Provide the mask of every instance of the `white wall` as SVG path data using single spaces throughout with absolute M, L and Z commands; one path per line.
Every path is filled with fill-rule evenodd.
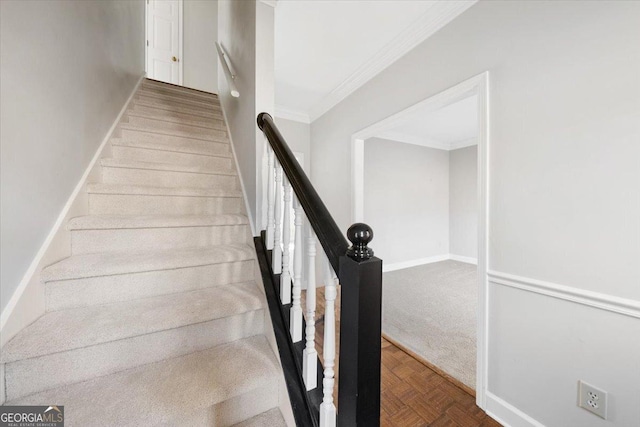
M 184 86 L 208 92 L 217 93 L 218 83 L 218 59 L 215 45 L 218 35 L 218 0 L 185 0 L 183 14 L 183 71 L 184 75 L 183 80 Z
M 310 130 L 310 124 L 299 122 L 278 117 L 275 117 L 274 120 L 278 128 L 293 152 L 303 153 L 304 157 L 304 163 L 303 167 L 308 176 L 310 176 L 310 143 L 311 139 Z
M 640 143 L 640 3 L 607 1 L 479 2 L 317 120 L 312 123 L 312 167 L 314 184 L 343 230 L 350 223 L 350 140 L 352 133 L 486 70 L 490 72 L 489 211 L 489 268 L 493 273 L 489 287 L 487 408 L 512 425 L 532 425 L 531 418 L 547 426 L 636 426 L 640 419 L 640 339 Z M 610 421 L 604 421 L 576 406 L 579 378 L 607 390 L 611 395 Z
M 377 138 L 365 140 L 364 159 L 364 221 L 371 226 L 374 232 L 375 245 L 371 245 L 376 255 L 381 258 L 388 264 L 418 260 L 431 257 L 449 254 L 449 151 L 408 144 Z
M 477 259 L 478 240 L 477 236 L 478 198 L 477 155 L 477 145 L 449 151 L 449 252 L 453 255 L 469 258 Z
M 220 0 L 218 11 L 218 40 L 227 52 L 237 74 L 236 85 L 240 94 L 239 98 L 231 97 L 224 73 L 219 69 L 218 76 L 218 85 L 220 100 L 224 110 L 231 136 L 245 193 L 249 218 L 257 234 L 256 219 L 259 219 L 258 208 L 261 204 L 261 195 L 258 189 L 262 187 L 261 176 L 257 171 L 261 170 L 263 139 L 256 123 L 257 114 L 263 111 L 274 113 L 273 44 L 273 7 L 254 0 L 244 1 Z
M 101 2 L 53 1 L 0 1 L 0 159 L 1 301 L 3 311 L 100 144 L 144 70 L 144 1 Z

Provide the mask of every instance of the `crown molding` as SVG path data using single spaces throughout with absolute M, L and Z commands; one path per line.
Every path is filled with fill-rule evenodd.
M 423 137 L 416 136 L 394 131 L 387 131 L 377 134 L 376 137 L 377 137 L 389 140 L 437 149 L 449 151 L 467 147 L 477 145 L 477 138 L 471 138 L 450 143 Z
M 474 137 L 473 138 L 463 139 L 465 140 L 456 141 L 449 143 L 449 150 L 454 150 L 468 147 L 478 145 L 477 139 L 478 138 Z
M 274 8 L 277 6 L 277 0 L 258 0 L 262 3 L 266 5 L 270 6 Z
M 311 109 L 309 113 L 312 122 L 317 119 L 371 79 L 436 32 L 477 2 L 479 0 L 465 0 L 463 1 L 443 1 L 437 2 L 415 21 L 381 49 Z
M 376 137 L 389 140 L 436 149 L 445 150 L 447 151 L 450 150 L 448 143 L 442 142 L 437 140 L 406 134 L 400 132 L 392 131 L 387 131 L 376 135 Z
M 288 120 L 290 120 L 307 124 L 310 124 L 311 122 L 309 115 L 301 111 L 297 110 L 290 109 L 286 107 L 279 105 L 275 105 L 274 113 L 276 117 Z

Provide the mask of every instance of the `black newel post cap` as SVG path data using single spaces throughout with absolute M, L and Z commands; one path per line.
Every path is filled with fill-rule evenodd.
M 263 130 L 264 124 L 265 123 L 264 121 L 267 116 L 272 119 L 272 118 L 268 113 L 264 112 L 261 112 L 257 117 L 257 124 L 260 130 Z
M 372 249 L 367 246 L 369 242 L 373 239 L 373 231 L 370 226 L 364 223 L 355 223 L 347 230 L 347 236 L 352 245 L 352 246 L 347 249 L 346 254 L 349 257 L 357 261 L 362 261 L 370 259 L 374 253 Z

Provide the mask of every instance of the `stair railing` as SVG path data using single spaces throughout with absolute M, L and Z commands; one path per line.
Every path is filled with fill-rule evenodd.
M 222 46 L 217 42 L 215 42 L 216 47 L 218 54 L 219 60 L 228 84 L 230 93 L 233 97 L 238 98 L 240 94 L 235 83 L 235 80 L 237 76 L 233 67 L 226 52 Z
M 262 237 L 266 250 L 271 252 L 271 275 L 279 284 L 280 311 L 289 321 L 286 326 L 289 347 L 296 358 L 296 366 L 306 393 L 306 401 L 311 407 L 313 425 L 322 427 L 379 426 L 380 404 L 381 320 L 382 263 L 368 246 L 373 237 L 372 229 L 364 223 L 353 224 L 346 233 L 351 245 L 347 241 L 296 159 L 269 114 L 261 112 L 256 120 L 265 137 L 265 145 L 266 207 Z M 321 343 L 315 339 L 316 313 L 316 249 L 318 241 L 322 248 L 322 279 L 324 286 L 324 335 Z M 336 346 L 336 326 L 335 305 L 338 284 L 341 292 L 339 365 L 337 411 L 334 396 Z M 304 287 L 306 291 L 305 307 L 301 306 L 301 294 Z M 317 350 L 322 345 L 323 365 L 319 361 Z M 290 396 L 300 391 L 293 390 L 288 382 Z

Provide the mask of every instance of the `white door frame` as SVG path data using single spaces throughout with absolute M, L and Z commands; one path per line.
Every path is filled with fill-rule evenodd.
M 473 94 L 477 94 L 478 110 L 478 256 L 478 300 L 477 323 L 476 402 L 481 408 L 486 409 L 486 400 L 488 369 L 488 279 L 487 275 L 488 267 L 489 176 L 489 72 L 487 71 L 462 82 L 388 117 L 353 134 L 351 140 L 351 161 L 352 223 L 363 221 L 364 211 L 364 141 L 394 126 L 417 110 L 429 112 L 434 111 Z
M 179 60 L 178 64 L 179 70 L 179 85 L 183 87 L 183 53 L 184 33 L 183 35 L 184 27 L 184 0 L 178 0 L 179 14 Z M 145 0 L 145 5 L 145 71 L 146 77 L 149 78 L 148 71 L 149 73 L 148 66 L 148 12 L 149 0 Z

